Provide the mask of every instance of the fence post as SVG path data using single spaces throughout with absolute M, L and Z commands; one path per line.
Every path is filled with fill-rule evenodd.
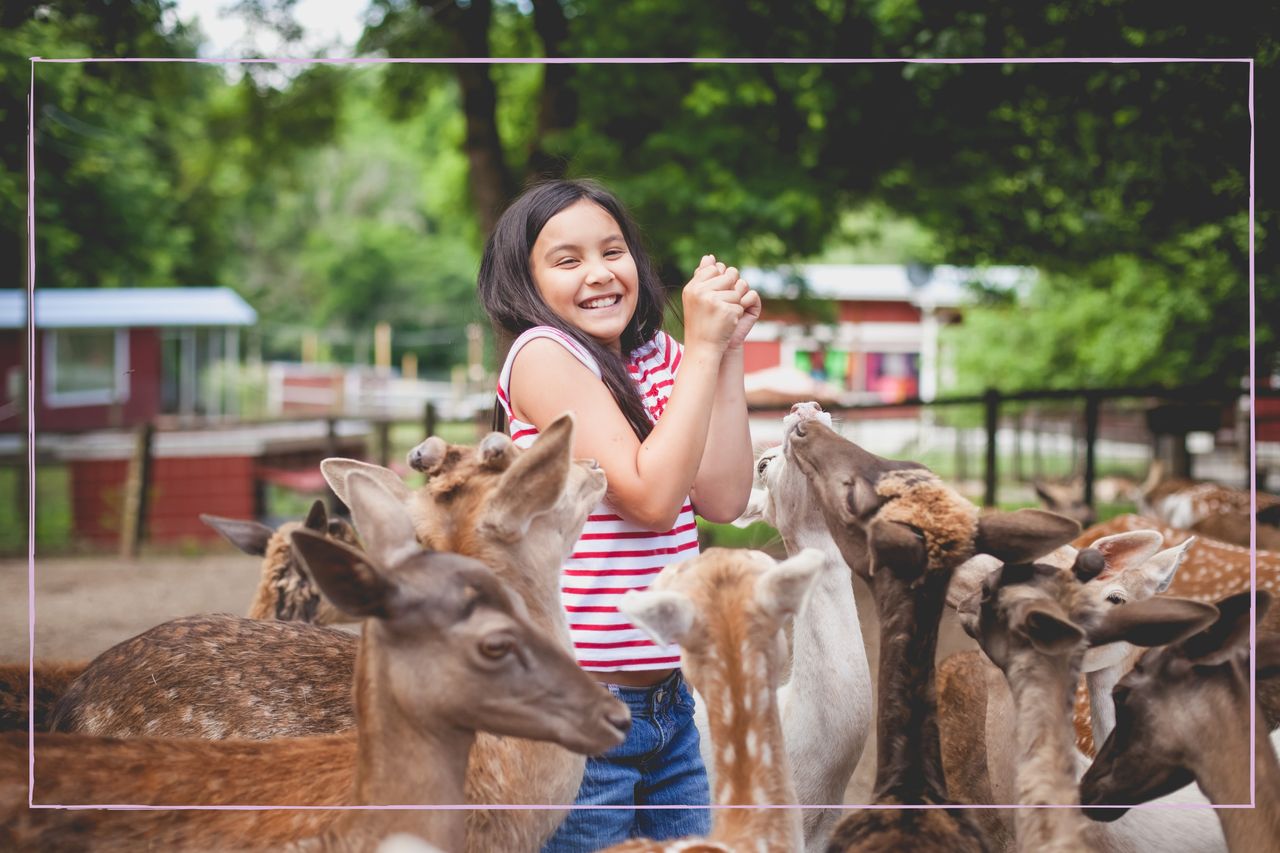
M 389 420 L 381 419 L 376 422 L 377 440 L 377 454 L 378 464 L 385 468 L 389 466 L 390 450 L 390 433 L 391 425 Z
M 1085 434 L 1084 489 L 1083 500 L 1089 508 L 1094 508 L 1094 491 L 1096 455 L 1096 443 L 1098 435 L 1100 404 L 1100 399 L 1096 393 L 1086 393 L 1085 398 Z
M 423 427 L 423 440 L 436 434 L 437 420 L 437 416 L 435 404 L 429 400 L 424 406 Z
M 984 395 L 986 433 L 987 437 L 985 476 L 984 507 L 994 507 L 997 502 L 997 438 L 999 417 L 1000 395 L 996 389 L 988 389 Z
M 126 481 L 121 523 L 120 556 L 126 558 L 136 557 L 145 534 L 145 523 L 148 505 L 154 426 L 150 421 L 138 426 L 136 433 L 134 453 L 129 465 Z

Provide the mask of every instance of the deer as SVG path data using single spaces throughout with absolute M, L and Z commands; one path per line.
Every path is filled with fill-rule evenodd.
M 758 550 L 711 548 L 691 560 L 666 566 L 646 591 L 628 591 L 619 602 L 619 611 L 659 643 L 680 643 L 682 670 L 702 696 L 708 697 L 709 721 L 716 745 L 714 799 L 719 806 L 771 806 L 796 804 L 796 793 L 783 740 L 783 726 L 778 703 L 778 684 L 785 662 L 784 621 L 796 611 L 825 564 L 822 552 L 808 548 L 780 563 Z M 727 851 L 753 850 L 762 853 L 794 853 L 803 847 L 803 829 L 797 809 L 763 808 L 716 809 L 711 832 L 706 838 L 668 841 L 633 839 L 606 849 L 611 853 L 664 853 L 682 850 Z
M 94 679 L 81 698 L 112 711 L 93 714 L 99 733 L 220 738 L 257 738 L 340 732 L 355 723 L 348 684 L 354 660 L 355 638 L 337 629 L 291 623 L 265 623 L 225 616 L 169 622 L 105 653 L 85 675 Z M 535 625 L 570 651 L 569 632 L 559 593 L 559 573 L 590 512 L 607 490 L 603 471 L 591 460 L 572 461 L 573 418 L 569 414 L 555 421 L 530 448 L 521 451 L 503 434 L 489 434 L 474 447 L 450 444 L 431 436 L 410 453 L 410 464 L 428 476 L 422 488 L 411 491 L 393 471 L 353 460 L 327 459 L 321 468 L 340 499 L 348 503 L 347 479 L 356 472 L 375 478 L 409 513 L 420 544 L 434 550 L 448 550 L 484 561 L 519 595 Z M 547 805 L 571 804 L 581 781 L 586 759 L 552 744 L 480 734 L 467 774 L 467 802 Z M 563 809 L 469 811 L 467 850 L 537 851 L 564 817 Z M 317 776 L 317 786 L 340 791 L 340 778 Z M 89 715 L 82 709 L 65 717 L 81 728 Z M 311 821 L 314 813 L 302 813 L 296 820 Z M 166 676 L 153 683 L 153 672 Z
M 1256 523 L 1258 535 L 1267 542 L 1258 541 L 1258 546 L 1272 550 L 1280 549 L 1280 529 L 1275 528 L 1280 522 L 1280 496 L 1259 492 L 1252 499 L 1249 490 L 1236 489 L 1211 482 L 1166 477 L 1165 466 L 1159 459 L 1151 463 L 1146 481 L 1139 487 L 1138 511 L 1171 526 L 1196 530 L 1206 535 L 1246 547 L 1250 546 L 1249 529 L 1252 523 Z M 1258 514 L 1256 519 L 1249 518 L 1255 507 Z
M 1087 651 L 1100 653 L 1115 643 L 1149 646 L 1172 642 L 1203 628 L 1217 615 L 1212 605 L 1181 599 L 1148 597 L 1122 607 L 1111 606 L 1088 587 L 1108 566 L 1101 550 L 1079 550 L 1065 568 L 1060 561 L 999 565 L 984 574 L 981 590 L 960 605 L 961 623 L 1004 675 L 1015 709 L 1016 755 L 1008 769 L 1015 782 L 1017 803 L 1036 806 L 1077 804 L 1077 755 L 1073 744 L 1070 701 Z M 1117 838 L 1090 838 L 1090 825 L 1077 809 L 1027 809 L 1014 812 L 1016 848 L 1027 851 L 1066 851 L 1133 849 L 1116 845 Z M 1163 833 L 1127 840 L 1167 850 Z
M 987 654 L 977 651 L 954 653 L 938 666 L 938 701 L 940 710 L 942 758 L 949 792 L 962 802 L 973 804 L 1009 803 L 1015 799 L 1014 778 L 1022 757 L 1008 736 L 1018 712 L 1014 695 L 1000 670 Z M 1163 543 L 1155 531 L 1141 530 L 1116 534 L 1097 541 L 1093 549 L 1102 558 L 1102 569 L 1075 592 L 1077 610 L 1101 613 L 1146 600 L 1167 588 L 1189 543 L 1153 553 Z M 1226 849 L 1216 822 L 1205 811 L 1185 810 L 1135 813 L 1113 827 L 1090 826 L 1085 836 L 1096 850 L 1123 853 L 1155 843 L 1160 850 L 1200 853 Z M 1105 738 L 1110 711 L 1110 688 L 1129 667 L 1130 643 L 1114 642 L 1102 647 L 1087 649 L 1078 668 L 1086 673 L 1085 715 L 1077 703 L 1073 720 L 1075 733 L 1074 772 L 1078 779 L 1092 756 L 1081 749 L 1081 738 Z M 947 602 L 958 608 L 975 593 L 992 569 L 989 558 L 977 557 L 958 568 Z M 1014 842 L 1013 815 L 1007 810 L 981 809 L 974 814 L 996 850 L 1012 849 Z M 1070 569 L 1083 551 L 1067 545 L 1040 559 L 1037 564 Z M 1185 789 L 1167 798 L 1166 802 L 1204 802 L 1194 789 Z M 1089 702 L 1097 711 L 1091 722 Z
M 1120 819 L 1129 805 L 1143 803 L 1193 780 L 1214 805 L 1253 803 L 1253 807 L 1216 809 L 1229 850 L 1233 853 L 1273 853 L 1280 850 L 1280 762 L 1264 727 L 1263 715 L 1250 701 L 1250 592 L 1242 592 L 1217 601 L 1218 619 L 1204 630 L 1176 644 L 1147 651 L 1113 691 L 1118 722 L 1080 783 L 1080 797 L 1086 816 L 1101 822 Z M 1257 682 L 1272 681 L 1280 674 L 1280 635 L 1259 633 L 1253 661 Z M 1264 614 L 1272 596 L 1260 589 L 1256 593 L 1258 616 Z M 1256 783 L 1251 791 L 1249 769 L 1251 754 Z
M 532 622 L 522 601 L 482 562 L 459 555 L 422 549 L 404 507 L 370 477 L 357 472 L 348 477 L 348 501 L 366 548 L 360 550 L 304 528 L 291 533 L 293 547 L 321 590 L 344 614 L 363 620 L 353 684 L 358 724 L 354 734 L 264 741 L 209 741 L 194 739 L 118 739 L 45 733 L 35 738 L 34 804 L 225 804 L 304 805 L 318 797 L 321 805 L 418 805 L 463 803 L 467 761 L 479 729 L 510 737 L 546 739 L 583 754 L 602 752 L 622 742 L 631 723 L 628 708 L 579 668 L 569 652 Z M 289 810 L 227 811 L 103 811 L 27 810 L 26 743 L 12 733 L 0 741 L 0 763 L 4 764 L 0 841 L 11 850 L 63 849 L 88 845 L 101 850 L 134 850 L 141 843 L 166 849 L 324 849 L 371 850 L 388 834 L 407 833 L 449 850 L 462 849 L 466 819 L 460 811 L 424 809 L 318 811 L 306 822 Z M 313 780 L 324 775 L 344 781 L 336 791 L 318 791 Z
M 800 417 L 787 434 L 789 457 L 810 482 L 829 533 L 847 565 L 870 585 L 879 617 L 881 646 L 876 709 L 877 767 L 872 806 L 954 805 L 947 792 L 940 759 L 933 661 L 946 592 L 954 569 L 980 552 L 1014 563 L 1036 559 L 1070 541 L 1079 531 L 1078 522 L 1038 510 L 984 514 L 919 463 L 887 460 L 866 451 L 811 417 Z M 966 809 L 876 809 L 853 812 L 836 825 L 828 850 L 835 852 L 909 849 L 919 851 L 986 851 L 986 841 Z
M 805 850 L 822 851 L 841 810 L 815 807 L 841 802 L 869 736 L 872 718 L 872 681 L 852 588 L 852 574 L 827 530 L 808 481 L 779 446 L 765 450 L 756 461 L 755 485 L 747 510 L 735 523 L 742 527 L 760 518 L 780 531 L 788 556 L 811 548 L 825 555 L 825 562 L 794 619 L 789 677 L 778 689 L 777 699 L 782 722 L 783 740 L 799 803 L 808 806 L 803 814 Z M 710 781 L 714 787 L 716 738 L 708 723 L 708 703 L 698 701 L 694 711 Z M 830 426 L 830 416 L 812 403 L 798 405 L 784 420 L 784 433 L 802 417 L 813 417 Z
M 200 518 L 245 553 L 263 557 L 261 575 L 247 614 L 252 619 L 295 620 L 327 625 L 347 619 L 326 601 L 296 561 L 290 545 L 289 534 L 300 527 L 323 532 L 350 545 L 356 542 L 354 532 L 346 521 L 337 517 L 329 518 L 322 501 L 316 500 L 303 522 L 287 521 L 275 529 L 255 521 L 231 519 L 202 514 Z M 0 731 L 27 730 L 29 721 L 35 731 L 50 731 L 57 703 L 89 665 L 89 661 L 59 661 L 41 660 L 34 663 L 34 681 L 30 662 L 0 663 Z M 34 692 L 34 706 L 28 703 Z

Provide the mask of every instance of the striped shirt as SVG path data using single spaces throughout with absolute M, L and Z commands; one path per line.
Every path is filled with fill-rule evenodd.
M 687 496 L 673 528 L 659 534 L 623 520 L 605 499 L 592 512 L 561 574 L 561 591 L 578 662 L 583 669 L 598 671 L 646 670 L 676 667 L 680 662 L 678 645 L 658 646 L 617 611 L 617 601 L 628 589 L 645 590 L 660 570 L 669 563 L 690 559 L 698 554 L 697 528 L 691 503 Z M 661 330 L 654 339 L 629 353 L 627 367 L 640 390 L 649 418 L 656 422 L 666 406 L 683 353 L 683 345 Z M 602 374 L 594 358 L 579 343 L 555 328 L 540 326 L 524 332 L 513 342 L 499 378 L 497 397 L 505 410 L 514 444 L 527 448 L 538 436 L 538 428 L 515 417 L 510 406 L 510 381 L 513 362 L 524 345 L 537 338 L 548 338 L 559 343 L 598 377 Z

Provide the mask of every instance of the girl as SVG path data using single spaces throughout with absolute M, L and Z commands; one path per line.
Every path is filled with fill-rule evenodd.
M 743 386 L 743 341 L 760 314 L 760 298 L 733 270 L 706 255 L 683 291 L 685 345 L 661 331 L 664 295 L 630 217 L 612 194 L 590 181 L 554 181 L 530 188 L 505 211 L 486 245 L 478 278 L 479 297 L 496 330 L 513 339 L 500 375 L 498 397 L 516 445 L 527 446 L 543 428 L 568 409 L 577 415 L 574 456 L 595 458 L 607 473 L 609 493 L 592 515 L 562 574 L 561 588 L 578 662 L 630 706 L 633 722 L 627 741 L 603 757 L 589 759 L 577 805 L 708 805 L 710 796 L 692 718 L 693 700 L 680 675 L 678 646 L 657 646 L 616 612 L 616 601 L 628 589 L 645 589 L 663 565 L 697 555 L 696 512 L 709 520 L 726 523 L 741 514 L 751 493 L 752 457 Z M 650 809 L 573 809 L 544 851 L 590 851 L 636 836 L 660 839 L 708 833 L 711 819 L 706 808 Z

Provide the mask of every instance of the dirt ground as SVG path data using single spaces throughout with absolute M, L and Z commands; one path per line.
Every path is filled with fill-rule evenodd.
M 35 646 L 37 659 L 85 660 L 163 621 L 181 616 L 216 612 L 245 613 L 257 581 L 259 566 L 258 559 L 234 553 L 196 557 L 148 556 L 129 561 L 113 557 L 38 558 L 35 564 Z M 0 661 L 23 661 L 27 659 L 29 638 L 28 601 L 28 564 L 24 561 L 0 560 Z M 866 802 L 874 779 L 875 739 L 873 734 L 846 793 L 845 803 Z M 855 595 L 873 673 L 878 663 L 878 645 L 873 603 L 867 590 L 856 582 Z M 954 651 L 976 647 L 948 614 L 943 623 L 939 644 L 939 660 Z

